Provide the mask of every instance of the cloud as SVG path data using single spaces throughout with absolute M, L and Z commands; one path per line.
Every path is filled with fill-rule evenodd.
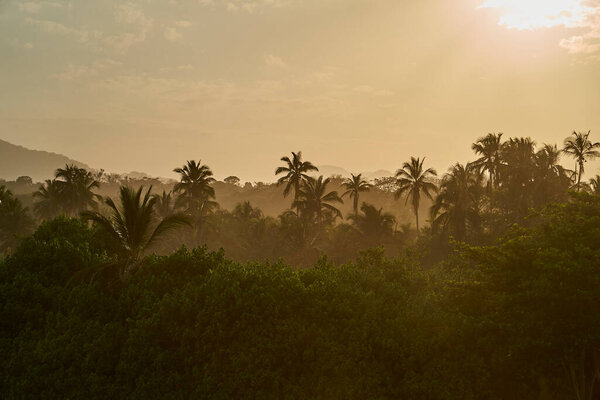
M 175 41 L 181 38 L 182 37 L 181 33 L 178 32 L 176 28 L 172 27 L 166 27 L 164 31 L 164 36 L 167 40 L 171 41 Z
M 503 14 L 499 21 L 499 25 L 507 27 L 508 29 L 529 30 L 558 27 L 570 29 L 577 29 L 584 32 L 561 39 L 559 45 L 572 54 L 589 55 L 600 51 L 600 0 L 556 0 L 552 1 L 546 0 L 487 0 L 478 8 L 490 8 L 502 10 Z
M 18 5 L 20 11 L 32 14 L 37 12 L 41 9 L 41 5 L 40 3 L 30 2 L 25 2 Z
M 48 33 L 57 34 L 66 36 L 70 36 L 76 39 L 78 42 L 83 43 L 87 42 L 93 37 L 97 37 L 101 35 L 101 33 L 94 31 L 88 31 L 84 29 L 71 28 L 57 22 L 48 20 L 41 20 L 28 17 L 25 20 L 25 22 L 38 28 Z
M 91 65 L 79 65 L 69 64 L 63 72 L 51 75 L 52 78 L 62 81 L 73 81 L 84 78 L 97 77 L 102 72 L 106 70 L 121 66 L 120 62 L 110 59 L 95 60 Z
M 160 69 L 160 72 L 174 72 L 190 71 L 194 70 L 194 67 L 190 64 L 183 64 L 185 65 L 180 65 L 172 67 L 164 67 Z
M 183 37 L 181 31 L 177 29 L 186 29 L 192 26 L 192 22 L 185 20 L 179 20 L 174 22 L 174 26 L 166 27 L 164 30 L 163 34 L 166 39 L 170 41 L 175 41 Z
M 150 29 L 153 24 L 153 19 L 145 15 L 141 9 L 134 3 L 129 2 L 124 4 L 118 5 L 115 10 L 115 17 L 118 22 L 137 26 L 142 29 Z
M 199 0 L 199 3 L 204 6 L 225 8 L 229 12 L 236 12 L 243 11 L 251 13 L 266 8 L 278 8 L 292 4 L 296 0 Z
M 184 28 L 189 28 L 192 24 L 190 21 L 182 20 L 178 21 L 176 21 L 175 24 L 177 27 Z
M 147 35 L 153 27 L 154 20 L 150 17 L 146 16 L 142 10 L 134 3 L 129 2 L 117 6 L 114 12 L 115 20 L 120 23 L 131 28 L 133 31 L 128 31 L 118 34 L 109 36 L 105 39 L 104 43 L 116 52 L 121 54 L 127 52 L 129 48 L 146 40 Z
M 37 13 L 44 7 L 62 8 L 64 6 L 60 3 L 55 1 L 28 1 L 19 4 L 18 7 L 20 11 L 26 13 L 33 14 Z
M 35 46 L 30 42 L 23 42 L 18 39 L 14 38 L 6 41 L 9 45 L 14 47 L 28 49 L 33 49 Z
M 264 61 L 267 66 L 278 68 L 287 68 L 288 64 L 282 60 L 283 59 L 275 55 L 269 54 L 264 57 Z
M 579 35 L 564 39 L 561 39 L 560 46 L 568 50 L 569 53 L 574 54 L 592 54 L 600 51 L 600 29 L 594 29 L 583 35 Z

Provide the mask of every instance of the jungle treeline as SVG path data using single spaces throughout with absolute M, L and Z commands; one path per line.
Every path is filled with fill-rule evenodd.
M 474 162 L 452 165 L 444 175 L 427 166 L 425 157 L 413 157 L 400 166 L 395 176 L 368 183 L 359 173 L 348 177 L 323 177 L 298 151 L 283 157 L 275 172 L 278 182 L 263 189 L 286 199 L 289 207 L 273 218 L 246 200 L 227 210 L 219 207 L 215 187 L 223 185 L 242 192 L 236 176 L 216 183 L 209 167 L 192 159 L 174 171 L 181 177 L 169 190 L 112 181 L 103 174 L 68 165 L 56 171 L 56 177 L 41 184 L 27 207 L 3 185 L 0 191 L 0 246 L 6 257 L 0 261 L 0 344 L 1 366 L 0 398 L 243 398 L 578 399 L 596 400 L 600 394 L 600 176 L 584 179 L 586 161 L 600 156 L 600 143 L 591 141 L 590 132 L 575 132 L 559 145 L 538 145 L 529 138 L 503 138 L 502 134 L 491 133 L 473 143 Z M 390 209 L 364 201 L 377 190 L 395 206 L 411 213 L 412 224 L 400 223 Z M 99 196 L 99 187 L 116 183 L 116 195 Z M 575 160 L 575 170 L 562 167 L 560 156 Z

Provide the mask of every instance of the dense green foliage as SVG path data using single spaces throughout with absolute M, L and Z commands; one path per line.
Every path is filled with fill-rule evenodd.
M 583 193 L 575 195 L 570 202 L 547 206 L 489 247 L 456 245 L 451 257 L 435 268 L 421 268 L 418 247 L 391 261 L 378 248 L 363 253 L 353 262 L 338 266 L 323 257 L 312 269 L 295 270 L 282 263 L 238 263 L 226 260 L 224 253 L 182 249 L 169 256 L 147 256 L 137 272 L 116 283 L 72 279 L 81 270 L 113 258 L 96 232 L 78 220 L 61 218 L 44 223 L 0 264 L 0 398 L 51 398 L 228 399 L 232 398 L 413 399 L 499 399 L 574 398 L 575 388 L 589 387 L 600 371 L 592 361 L 600 346 L 600 197 Z M 251 210 L 240 208 L 239 215 L 252 215 Z
M 0 398 L 188 398 L 459 399 L 598 399 L 600 380 L 600 210 L 598 176 L 583 182 L 584 163 L 600 155 L 589 133 L 572 133 L 560 151 L 556 145 L 537 146 L 531 138 L 502 138 L 502 134 L 488 134 L 471 147 L 479 158 L 471 163 L 453 165 L 442 178 L 415 156 L 392 177 L 366 182 L 359 173 L 348 178 L 313 176 L 317 169 L 298 152 L 282 159 L 278 183 L 240 186 L 236 176 L 217 183 L 209 167 L 193 160 L 174 170 L 181 176 L 177 184 L 157 183 L 162 194 L 140 184 L 68 165 L 43 184 L 30 199 L 8 189 L 32 186 L 26 176 L 0 187 L 0 285 Z M 280 204 L 277 213 L 267 214 L 244 197 L 250 193 Z M 576 171 L 567 170 L 559 162 L 563 153 L 576 159 Z M 406 226 L 394 211 L 398 204 L 417 227 Z M 120 194 L 101 199 L 97 191 L 108 186 Z M 422 230 L 418 219 L 426 207 L 430 223 Z M 220 193 L 230 192 L 229 209 L 222 208 Z

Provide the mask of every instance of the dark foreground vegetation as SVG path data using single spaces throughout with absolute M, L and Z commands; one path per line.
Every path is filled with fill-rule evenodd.
M 183 249 L 169 256 L 146 258 L 144 267 L 122 280 L 76 278 L 85 267 L 106 261 L 106 252 L 91 230 L 79 220 L 61 218 L 43 224 L 33 236 L 24 240 L 13 255 L 0 264 L 0 350 L 2 358 L 0 393 L 1 398 L 126 398 L 149 399 L 312 398 L 335 399 L 363 398 L 452 399 L 534 399 L 541 395 L 551 399 L 598 398 L 573 395 L 590 389 L 598 378 L 598 351 L 600 344 L 600 197 L 581 193 L 566 204 L 552 205 L 533 217 L 535 228 L 515 228 L 507 237 L 488 247 L 460 245 L 448 260 L 431 269 L 422 268 L 416 255 L 387 260 L 378 248 L 361 254 L 355 262 L 336 267 L 324 257 L 312 269 L 296 270 L 280 263 L 239 264 L 225 259 L 222 253 Z
M 537 149 L 530 139 L 501 140 L 501 135 L 487 135 L 472 146 L 480 158 L 471 164 L 453 166 L 441 180 L 416 157 L 404 165 L 390 183 L 391 191 L 414 212 L 416 230 L 399 230 L 392 214 L 358 199 L 375 185 L 353 175 L 345 181 L 346 194 L 329 189 L 330 179 L 307 176 L 314 167 L 295 152 L 277 171 L 282 194 L 292 197 L 291 207 L 275 220 L 246 202 L 229 211 L 218 210 L 210 168 L 191 161 L 177 171 L 182 177 L 171 193 L 154 194 L 147 188 L 120 187 L 118 197 L 100 199 L 95 192 L 100 183 L 90 172 L 69 165 L 38 189 L 34 206 L 38 222 L 5 187 L 0 192 L 0 244 L 6 255 L 0 262 L 0 398 L 114 398 L 165 399 L 295 398 L 350 399 L 599 399 L 600 389 L 600 205 L 597 177 L 583 182 L 584 161 L 597 156 L 600 145 L 589 141 L 589 134 L 573 134 L 560 152 L 555 145 Z M 419 222 L 420 198 L 431 198 L 429 227 Z M 557 162 L 562 152 L 576 156 L 578 171 L 568 171 Z M 343 220 L 338 206 L 348 195 L 353 211 Z M 229 258 L 230 246 L 237 259 L 270 261 L 239 262 Z M 225 251 L 208 250 L 219 242 Z

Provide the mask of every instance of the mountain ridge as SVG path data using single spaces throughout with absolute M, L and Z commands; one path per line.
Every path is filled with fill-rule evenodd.
M 65 164 L 73 164 L 81 168 L 91 169 L 87 164 L 70 158 L 62 154 L 55 153 L 41 150 L 34 150 L 18 145 L 10 143 L 4 140 L 0 139 L 0 178 L 7 180 L 13 180 L 21 176 L 29 176 L 36 182 L 40 182 L 46 179 L 52 178 L 56 169 L 65 166 Z

